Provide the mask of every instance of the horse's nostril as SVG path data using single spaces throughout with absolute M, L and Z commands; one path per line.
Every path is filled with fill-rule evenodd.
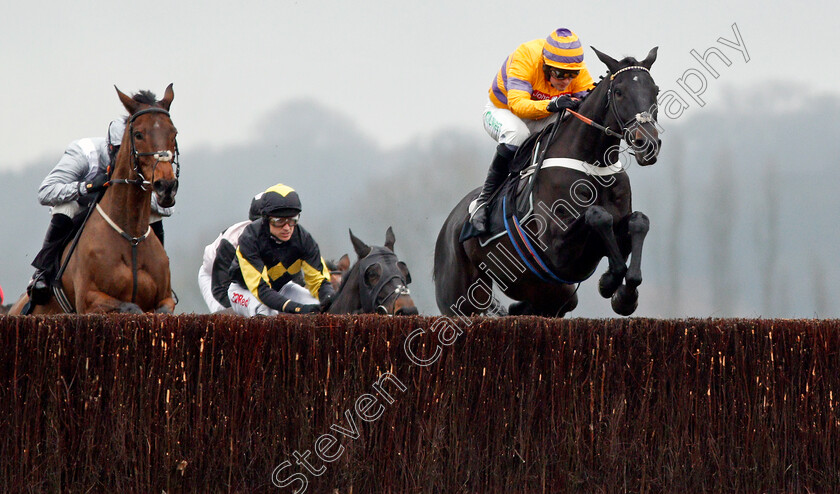
M 418 315 L 418 309 L 415 307 L 402 307 L 395 312 L 395 315 L 402 316 Z
M 165 195 L 171 195 L 177 193 L 178 184 L 178 180 L 174 180 L 158 179 L 153 184 L 154 190 L 160 194 Z

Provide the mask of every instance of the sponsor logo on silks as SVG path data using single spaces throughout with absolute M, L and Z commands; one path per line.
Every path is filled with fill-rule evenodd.
M 249 303 L 249 299 L 241 295 L 242 294 L 235 293 L 232 298 L 232 302 L 247 308 Z
M 494 131 L 498 132 L 501 128 L 501 123 L 495 119 L 490 111 L 486 111 L 484 115 L 485 116 L 485 120 L 488 126 Z
M 539 101 L 544 100 L 548 100 L 553 98 L 554 97 L 550 95 L 537 90 L 533 90 L 531 97 L 532 100 Z

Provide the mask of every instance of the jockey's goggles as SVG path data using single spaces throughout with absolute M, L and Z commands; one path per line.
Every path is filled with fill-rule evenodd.
M 568 79 L 573 79 L 577 77 L 580 71 L 570 71 L 565 69 L 555 68 L 550 68 L 549 71 L 550 76 L 555 78 L 559 80 Z
M 268 220 L 271 226 L 282 227 L 287 225 L 294 226 L 298 223 L 300 216 L 299 214 L 291 217 L 269 217 Z

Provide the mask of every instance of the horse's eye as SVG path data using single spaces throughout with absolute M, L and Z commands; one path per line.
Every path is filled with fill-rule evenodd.
M 134 138 L 138 140 L 143 140 L 143 135 L 141 132 L 137 132 L 134 134 Z
M 616 89 L 615 92 L 616 97 L 621 97 L 622 95 L 622 91 L 620 89 Z

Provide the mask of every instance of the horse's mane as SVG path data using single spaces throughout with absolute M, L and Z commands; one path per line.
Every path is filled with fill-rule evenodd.
M 157 103 L 156 95 L 152 92 L 148 90 L 140 90 L 137 94 L 132 95 L 132 99 L 137 102 L 142 104 L 146 104 L 154 107 Z M 121 118 L 126 123 L 131 116 L 127 115 Z
M 156 105 L 157 101 L 155 94 L 148 90 L 142 90 L 132 96 L 133 100 L 139 103 L 151 105 Z
M 640 65 L 637 59 L 631 56 L 628 56 L 619 61 L 619 67 L 622 68 L 632 66 Z M 608 69 L 606 74 L 600 75 L 598 81 L 593 82 L 593 87 L 589 94 L 594 93 L 597 88 L 605 81 L 609 81 L 612 74 Z
M 633 65 L 639 65 L 639 63 L 637 59 L 631 56 L 628 56 L 619 61 L 619 65 L 623 67 L 625 67 Z
M 631 56 L 628 56 L 619 61 L 619 66 L 623 68 L 624 67 L 634 66 L 640 64 L 637 59 Z M 594 85 L 593 90 L 611 75 L 611 73 L 608 69 L 607 73 L 600 76 L 598 81 L 593 83 Z
M 341 293 L 351 277 L 358 274 L 359 270 L 358 260 L 342 275 L 342 279 L 338 289 L 335 293 Z

